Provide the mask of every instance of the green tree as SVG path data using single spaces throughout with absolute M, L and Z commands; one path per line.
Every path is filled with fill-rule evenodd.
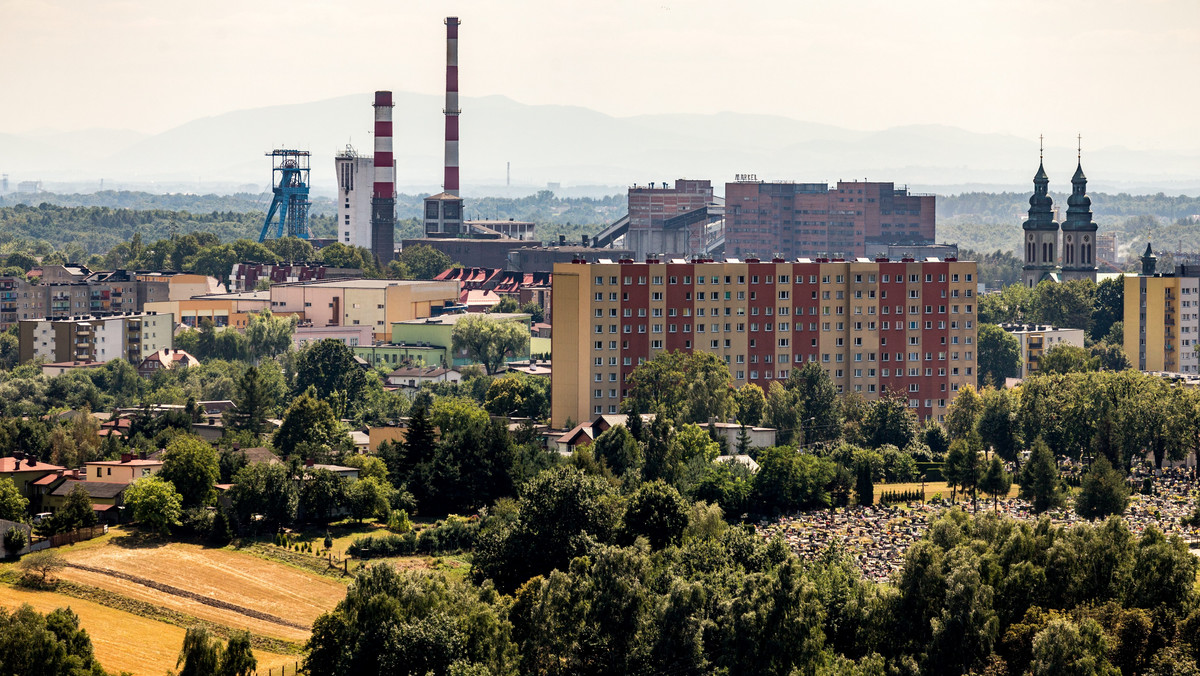
M 946 416 L 946 427 L 951 439 L 958 439 L 967 437 L 975 429 L 983 410 L 984 404 L 982 399 L 978 394 L 975 388 L 968 384 L 961 387 L 952 401 Z
M 329 470 L 321 468 L 308 468 L 305 472 L 300 491 L 300 504 L 307 519 L 320 521 L 330 519 L 336 511 L 346 504 L 346 479 Z
M 1090 335 L 1094 341 L 1103 341 L 1115 324 L 1123 321 L 1124 313 L 1124 277 L 1115 277 L 1102 280 L 1096 288 Z
M 802 442 L 806 444 L 836 440 L 841 434 L 842 422 L 836 388 L 826 370 L 817 363 L 809 361 L 801 369 L 792 369 L 784 386 L 797 395 L 801 404 L 799 429 L 803 435 Z M 777 443 L 782 443 L 777 437 Z
M 520 307 L 518 301 L 511 296 L 503 296 L 496 305 L 492 306 L 488 311 L 490 313 L 515 313 L 520 311 Z
M 1043 282 L 1035 288 L 1035 306 L 1038 317 L 1041 322 L 1060 328 L 1073 328 L 1091 331 L 1097 292 L 1097 285 L 1090 280 L 1072 280 L 1064 282 Z
M 225 413 L 226 426 L 235 431 L 246 431 L 257 436 L 263 432 L 267 420 L 276 405 L 262 373 L 257 366 L 250 366 L 243 373 L 237 384 L 237 393 L 234 400 L 236 406 Z
M 776 511 L 787 512 L 828 507 L 830 503 L 828 487 L 834 475 L 834 467 L 832 461 L 799 452 L 795 449 L 776 446 L 761 450 L 757 459 L 760 468 L 753 481 L 755 499 L 759 509 L 766 513 Z
M 207 628 L 202 626 L 188 628 L 185 634 L 184 641 L 176 665 L 180 670 L 177 676 L 209 676 L 217 673 L 221 664 L 222 651 L 219 639 L 212 636 Z
M 998 511 L 998 497 L 1009 493 L 1011 486 L 1011 477 L 1005 470 L 999 457 L 993 457 L 979 483 L 979 489 L 993 498 L 994 511 Z
M 455 354 L 465 353 L 471 360 L 484 366 L 488 376 L 503 370 L 507 357 L 528 353 L 530 335 L 523 322 L 492 319 L 477 315 L 463 317 L 456 322 L 452 330 L 452 348 Z
M 737 411 L 738 409 L 737 420 L 745 426 L 754 427 L 761 424 L 766 410 L 767 400 L 762 388 L 753 383 L 748 383 L 737 389 L 736 393 Z
M 984 447 L 989 447 L 1002 458 L 1009 461 L 1015 461 L 1022 444 L 1020 424 L 1018 416 L 1019 402 L 1012 390 L 991 388 L 984 390 L 982 398 L 983 405 L 977 426 Z
M 274 316 L 268 308 L 251 315 L 245 331 L 249 344 L 250 353 L 256 359 L 271 358 L 276 357 L 288 351 L 292 346 L 293 337 L 298 321 L 295 316 Z
M 653 549 L 660 549 L 668 545 L 679 543 L 688 524 L 689 507 L 674 487 L 660 480 L 642 484 L 631 497 L 624 516 L 624 528 L 629 537 L 645 536 Z
M 56 551 L 43 549 L 25 556 L 17 563 L 17 567 L 24 572 L 27 576 L 40 575 L 42 584 L 46 584 L 51 577 L 67 566 L 67 561 Z
M 864 462 L 860 462 L 855 468 L 856 474 L 855 494 L 859 505 L 864 506 L 870 506 L 874 504 L 874 482 L 870 465 Z
M 432 279 L 445 270 L 455 266 L 453 260 L 446 254 L 428 245 L 415 245 L 402 250 L 397 260 L 407 268 L 415 279 Z
M 164 480 L 171 483 L 182 498 L 185 507 L 205 506 L 211 504 L 216 495 L 215 485 L 220 477 L 219 454 L 212 446 L 197 437 L 181 435 L 177 436 L 168 443 L 162 457 L 162 467 L 157 475 Z
M 358 479 L 374 478 L 382 482 L 386 482 L 388 478 L 388 469 L 386 464 L 383 459 L 375 456 L 356 454 L 345 456 L 341 461 L 341 465 L 349 467 L 353 467 L 359 470 Z
M 1107 658 L 1108 647 L 1103 628 L 1096 621 L 1089 618 L 1077 625 L 1069 620 L 1061 619 L 1051 620 L 1044 629 L 1037 634 L 1033 641 L 1033 658 L 1031 669 L 1032 676 L 1119 676 L 1120 670 L 1110 664 Z
M 1104 341 L 1094 344 L 1089 350 L 1092 361 L 1099 370 L 1118 371 L 1133 368 L 1127 356 L 1121 343 L 1116 343 Z
M 589 539 L 599 542 L 608 542 L 615 530 L 618 518 L 614 509 L 616 496 L 611 486 L 601 477 L 591 476 L 571 467 L 560 467 L 544 471 L 522 487 L 518 503 L 518 517 L 512 524 L 481 533 L 473 562 L 472 577 L 479 582 L 490 578 L 500 590 L 511 591 L 536 575 L 547 574 L 556 568 L 565 569 L 572 558 L 581 555 Z
M 790 390 L 778 381 L 773 381 L 769 387 L 767 394 L 767 401 L 765 409 L 765 425 L 776 429 L 776 443 L 780 445 L 786 445 L 801 438 L 801 416 L 803 412 L 801 395 L 797 391 Z
M 1063 374 L 1077 372 L 1093 371 L 1099 369 L 1099 360 L 1093 358 L 1087 349 L 1063 343 L 1061 343 L 1048 350 L 1041 356 L 1038 366 L 1038 372 L 1044 374 Z
M 1036 514 L 1063 505 L 1064 499 L 1059 487 L 1059 472 L 1054 456 L 1045 442 L 1039 437 L 1034 442 L 1030 456 L 1022 468 L 1020 483 L 1020 497 L 1030 501 Z
M 320 249 L 319 254 L 323 262 L 330 267 L 361 270 L 366 277 L 371 278 L 379 277 L 380 273 L 374 256 L 370 250 L 363 247 L 352 246 L 336 242 Z
M 863 421 L 863 434 L 868 444 L 875 449 L 887 444 L 902 448 L 907 447 L 916 435 L 919 424 L 916 416 L 908 406 L 908 402 L 901 393 L 883 395 L 871 404 Z
M 979 323 L 977 345 L 978 382 L 982 386 L 990 383 L 998 387 L 1004 386 L 1007 378 L 1017 377 L 1021 364 L 1020 344 L 1016 337 L 996 325 Z
M 0 518 L 12 521 L 20 521 L 25 517 L 29 501 L 22 495 L 12 479 L 8 477 L 0 477 Z
M 93 676 L 106 676 L 107 673 L 95 659 L 91 640 L 87 632 L 79 627 L 79 618 L 70 608 L 59 608 L 45 615 L 38 613 L 27 603 L 11 610 L 0 607 L 0 667 L 0 674 Z M 30 557 L 52 552 L 38 552 Z
M 628 470 L 638 468 L 642 462 L 642 449 L 638 442 L 624 425 L 616 425 L 600 434 L 593 443 L 592 450 L 597 460 L 603 460 L 616 476 L 624 475 Z
M 727 420 L 736 405 L 730 385 L 729 369 L 718 356 L 707 353 L 674 351 L 661 354 L 637 367 L 627 379 L 628 394 L 622 404 L 624 411 L 629 414 L 656 413 L 680 424 L 691 423 L 707 423 L 710 418 L 720 421 Z
M 172 483 L 158 476 L 151 476 L 139 479 L 130 484 L 123 495 L 125 503 L 132 513 L 134 519 L 144 526 L 166 535 L 172 525 L 177 525 L 182 515 L 182 498 Z
M 530 300 L 519 307 L 519 312 L 531 315 L 531 322 L 535 324 L 545 322 L 545 311 L 543 307 L 534 301 Z
M 307 240 L 289 236 L 269 239 L 263 242 L 265 246 L 278 256 L 282 262 L 304 262 L 316 260 L 314 246 Z
M 347 501 L 352 516 L 360 522 L 366 518 L 385 518 L 390 510 L 392 487 L 379 478 L 375 477 L 360 478 L 351 484 L 346 492 Z
M 353 351 L 343 342 L 335 339 L 324 339 L 308 345 L 297 354 L 295 361 L 295 378 L 292 391 L 303 394 L 309 387 L 315 388 L 315 395 L 324 401 L 330 399 L 335 393 L 347 402 L 352 403 L 360 401 L 367 384 L 365 373 L 355 360 Z
M 1123 474 L 1112 466 L 1107 457 L 1101 456 L 1094 460 L 1082 480 L 1080 492 L 1075 502 L 1075 510 L 1082 517 L 1093 520 L 1115 514 L 1123 514 L 1128 505 L 1130 490 Z
M 25 530 L 14 524 L 8 528 L 3 537 L 3 547 L 8 556 L 16 556 L 18 552 L 29 544 L 29 538 Z
M 82 484 L 76 484 L 68 494 L 63 505 L 49 520 L 48 529 L 51 533 L 61 533 L 92 526 L 97 520 L 90 496 Z
M 217 672 L 217 676 L 251 676 L 257 668 L 257 659 L 253 656 L 251 637 L 248 631 L 235 631 L 231 635 L 225 648 L 221 654 L 220 666 Z
M 331 449 L 339 449 L 348 445 L 348 439 L 342 424 L 337 418 L 328 402 L 317 398 L 315 389 L 311 386 L 294 400 L 284 415 L 280 427 L 275 433 L 272 440 L 274 447 L 286 457 L 296 453 L 302 444 L 310 444 Z
M 233 486 L 229 492 L 231 505 L 241 527 L 262 525 L 265 529 L 273 529 L 281 525 L 290 525 L 296 518 L 299 501 L 298 490 L 286 466 L 282 464 L 254 463 L 238 471 L 234 478 Z M 254 516 L 261 516 L 261 521 Z

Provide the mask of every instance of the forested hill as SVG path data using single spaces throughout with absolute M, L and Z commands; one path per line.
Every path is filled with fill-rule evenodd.
M 1160 193 L 1153 195 L 1142 195 L 1094 193 L 1089 195 L 1092 201 L 1092 209 L 1097 223 L 1116 222 L 1126 218 L 1148 215 L 1169 221 L 1174 221 L 1182 217 L 1200 215 L 1200 197 L 1190 197 L 1185 195 L 1171 196 Z M 937 215 L 939 220 L 960 217 L 977 223 L 1006 224 L 1023 221 L 1028 210 L 1030 193 L 1005 192 L 999 193 L 973 192 L 937 197 Z M 1069 194 L 1052 192 L 1051 197 L 1064 213 Z
M 89 254 L 104 253 L 117 244 L 128 241 L 136 231 L 149 241 L 200 230 L 218 235 L 222 241 L 257 237 L 272 196 L 241 193 L 230 195 L 154 194 L 143 192 L 103 191 L 89 194 L 61 194 L 11 195 L 0 197 L 0 250 L 47 253 L 76 243 Z M 625 213 L 625 196 L 615 195 L 604 198 L 560 198 L 548 190 L 520 198 L 487 197 L 467 200 L 467 218 L 528 220 L 539 224 L 538 237 L 549 242 L 561 234 L 576 242 L 582 234 L 592 235 Z M 422 203 L 426 194 L 410 195 L 397 195 L 397 240 L 419 236 Z M 311 232 L 318 237 L 333 237 L 334 203 L 327 198 L 313 198 Z

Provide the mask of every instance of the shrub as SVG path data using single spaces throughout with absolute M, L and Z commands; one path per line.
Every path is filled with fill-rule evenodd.
M 24 530 L 13 525 L 5 534 L 3 540 L 4 550 L 11 556 L 15 556 L 22 549 L 28 545 L 28 538 Z

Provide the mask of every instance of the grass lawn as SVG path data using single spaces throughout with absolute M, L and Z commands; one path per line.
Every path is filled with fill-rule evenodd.
M 138 675 L 149 674 L 156 676 L 176 668 L 176 662 L 185 632 L 183 628 L 134 615 L 99 604 L 46 591 L 35 591 L 3 585 L 0 589 L 0 604 L 11 609 L 27 603 L 43 614 L 61 607 L 69 607 L 80 617 L 80 624 L 90 635 L 97 658 L 106 669 L 113 672 L 128 671 Z M 290 667 L 299 657 L 294 655 L 282 655 L 255 650 L 259 671 L 286 664 Z
M 887 491 L 899 492 L 906 491 L 921 491 L 922 486 L 921 482 L 909 482 L 911 483 L 875 484 L 875 492 L 877 499 L 882 492 Z M 927 500 L 931 499 L 936 495 L 940 494 L 943 499 L 949 500 L 952 492 L 947 482 L 925 482 L 925 495 Z M 1009 490 L 1008 498 L 1016 498 L 1020 487 L 1014 483 Z M 990 503 L 991 497 L 980 493 L 979 500 L 986 498 Z M 958 499 L 962 501 L 962 493 L 958 490 Z

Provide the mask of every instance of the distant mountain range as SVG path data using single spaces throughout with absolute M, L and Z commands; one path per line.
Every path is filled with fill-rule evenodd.
M 862 179 L 893 181 L 919 190 L 940 193 L 1027 189 L 1037 165 L 1037 140 L 935 125 L 907 126 L 877 131 L 859 131 L 782 117 L 734 113 L 653 115 L 616 117 L 580 107 L 522 104 L 501 96 L 463 99 L 461 163 L 465 195 L 517 195 L 558 183 L 566 195 L 583 185 L 600 194 L 616 192 L 633 183 L 669 181 L 679 177 L 710 178 L 719 186 L 740 173 L 755 173 L 760 179 L 811 182 Z M 36 180 L 77 190 L 82 186 L 128 187 L 197 190 L 264 188 L 270 177 L 270 165 L 263 152 L 280 146 L 313 151 L 313 191 L 330 195 L 335 190 L 332 156 L 350 142 L 362 153 L 371 153 L 372 95 L 360 94 L 314 102 L 243 110 L 198 119 L 156 135 L 109 129 L 0 135 L 0 172 L 10 174 L 10 181 Z M 1085 151 L 1084 163 L 1093 191 L 1200 193 L 1200 155 L 1105 147 Z M 438 191 L 442 160 L 442 99 L 437 96 L 397 92 L 394 112 L 399 191 Z M 1075 148 L 1054 144 L 1045 150 L 1053 190 L 1067 190 L 1075 161 Z M 511 162 L 512 187 L 506 189 L 506 162 Z

